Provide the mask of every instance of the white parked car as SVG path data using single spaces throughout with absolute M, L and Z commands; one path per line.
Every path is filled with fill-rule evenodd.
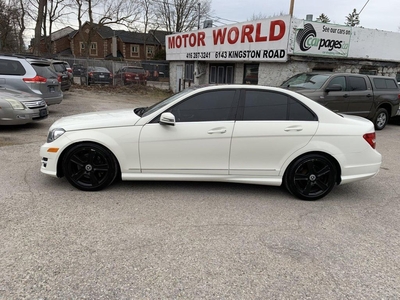
M 106 187 L 118 177 L 126 180 L 218 181 L 279 186 L 283 185 L 296 197 L 307 200 L 315 200 L 326 196 L 336 184 L 343 184 L 372 177 L 380 170 L 381 156 L 375 149 L 375 133 L 373 123 L 361 117 L 336 114 L 317 103 L 295 92 L 279 88 L 244 85 L 224 85 L 187 89 L 150 107 L 88 113 L 66 117 L 57 121 L 50 127 L 47 140 L 40 150 L 42 172 L 55 177 L 65 177 L 76 188 L 87 191 L 100 190 Z

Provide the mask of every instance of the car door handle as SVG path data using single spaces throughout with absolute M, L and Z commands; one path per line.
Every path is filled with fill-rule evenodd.
M 284 129 L 286 132 L 293 131 L 301 131 L 304 129 L 300 126 L 290 126 Z
M 343 97 L 346 98 L 350 96 L 348 94 L 344 94 Z
M 212 129 L 208 131 L 208 134 L 212 134 L 219 133 L 221 134 L 226 133 L 227 129 L 226 131 L 226 128 L 215 128 L 217 129 Z

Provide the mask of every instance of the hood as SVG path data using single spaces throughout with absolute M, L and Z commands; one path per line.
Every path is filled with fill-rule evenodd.
M 62 118 L 58 120 L 51 126 L 50 130 L 54 128 L 62 128 L 67 131 L 101 128 L 131 126 L 135 125 L 140 118 L 139 116 L 135 114 L 133 109 L 120 109 L 122 110 L 101 111 L 74 115 Z

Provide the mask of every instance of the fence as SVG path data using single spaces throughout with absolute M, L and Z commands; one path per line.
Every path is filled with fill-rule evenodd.
M 110 71 L 112 74 L 116 74 L 122 67 L 129 66 L 142 67 L 145 71 L 147 75 L 147 81 L 149 85 L 154 81 L 169 82 L 169 65 L 168 61 L 118 61 L 108 60 L 86 59 L 82 59 L 67 57 L 57 57 L 57 59 L 62 60 L 68 62 L 73 71 L 74 78 L 74 82 L 78 84 L 88 84 L 87 68 L 92 67 L 103 67 Z M 116 85 L 115 79 L 111 84 Z

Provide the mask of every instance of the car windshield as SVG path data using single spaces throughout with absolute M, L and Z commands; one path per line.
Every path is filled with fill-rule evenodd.
M 174 101 L 180 97 L 188 93 L 193 91 L 193 88 L 188 88 L 163 100 L 147 108 L 142 116 L 143 117 L 147 116 L 160 109 Z
M 107 72 L 108 74 L 109 70 L 103 67 L 96 67 L 95 66 L 94 71 L 99 72 Z
M 286 81 L 282 84 L 282 87 L 298 88 L 311 89 L 319 89 L 326 81 L 330 76 L 325 74 L 299 74 L 297 75 L 292 77 Z

